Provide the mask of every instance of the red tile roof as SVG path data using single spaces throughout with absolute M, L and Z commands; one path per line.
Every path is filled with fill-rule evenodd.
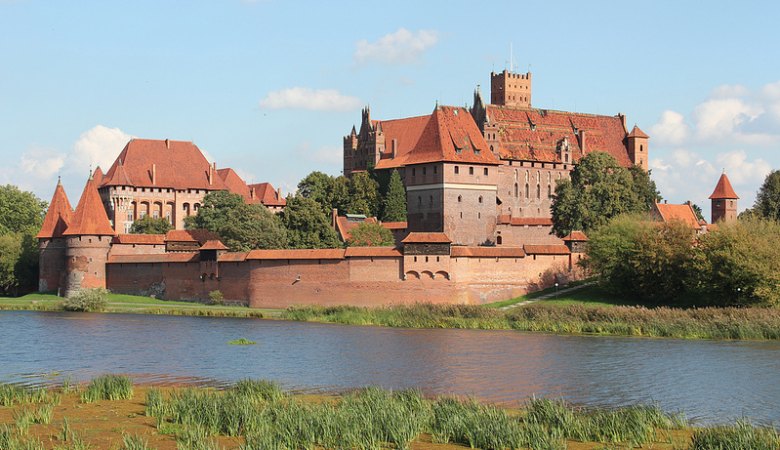
M 212 183 L 209 183 L 209 175 L 211 166 L 197 146 L 191 142 L 166 140 L 133 139 L 127 144 L 106 174 L 102 186 L 129 185 L 139 187 L 155 187 L 181 189 L 225 190 L 228 188 L 217 173 L 212 173 Z M 123 166 L 124 174 L 116 174 L 119 166 Z M 155 184 L 153 182 L 153 167 L 154 171 Z
M 398 257 L 402 255 L 401 252 L 393 247 L 347 247 L 345 251 L 345 257 Z
M 691 205 L 687 203 L 683 204 L 678 204 L 656 203 L 655 206 L 657 213 L 664 222 L 681 221 L 692 228 L 699 229 L 700 227 L 699 221 Z
M 445 233 L 441 232 L 410 232 L 401 242 L 408 244 L 409 243 L 451 243 L 451 241 Z
M 628 137 L 649 138 L 649 136 L 642 131 L 637 125 L 634 125 L 634 126 L 632 130 L 628 135 Z
M 739 199 L 732 186 L 728 178 L 724 172 L 718 181 L 714 191 L 709 197 L 709 199 Z
M 580 231 L 572 231 L 571 233 L 563 238 L 561 239 L 564 241 L 588 241 L 588 237 L 587 236 L 584 232 Z
M 382 227 L 383 227 L 390 230 L 400 230 L 407 229 L 408 227 L 408 222 L 404 221 L 405 222 L 381 222 Z
M 218 240 L 209 240 L 203 244 L 199 249 L 200 250 L 229 250 L 229 248 L 220 241 Z
M 108 264 L 128 263 L 132 263 L 136 264 L 141 263 L 191 263 L 199 261 L 199 254 L 191 252 L 182 252 L 178 253 L 145 254 L 127 255 L 110 255 L 108 259 Z
M 36 237 L 40 239 L 45 238 L 55 238 L 62 237 L 63 233 L 67 228 L 69 223 L 72 221 L 73 211 L 63 187 L 59 181 L 58 182 L 46 214 L 40 231 Z
M 385 151 L 376 166 L 377 169 L 395 168 L 406 165 L 436 162 L 457 162 L 498 165 L 500 162 L 490 150 L 468 110 L 460 107 L 438 106 L 431 115 L 400 120 L 388 129 L 382 121 L 377 126 L 381 125 L 385 138 Z M 397 142 L 396 156 L 392 156 L 392 142 L 395 138 Z M 426 125 L 420 130 L 422 123 L 427 117 Z M 408 126 L 409 130 L 402 130 L 404 125 Z M 416 143 L 411 143 L 416 137 Z
M 222 254 L 218 256 L 218 262 L 244 262 L 249 252 L 228 252 Z
M 166 233 L 165 237 L 165 241 L 186 242 L 196 242 L 203 244 L 210 240 L 219 240 L 219 236 L 215 233 L 202 229 L 196 229 L 194 230 L 171 230 Z
M 484 246 L 476 247 L 453 246 L 451 249 L 451 257 L 471 257 L 522 258 L 526 256 L 523 248 L 517 247 L 488 247 Z
M 100 187 L 104 178 L 104 174 L 101 168 L 98 166 L 92 174 L 92 176 L 95 181 L 95 185 Z
M 117 244 L 131 244 L 154 245 L 163 245 L 165 240 L 165 235 L 161 234 L 119 234 L 113 238 L 112 243 Z
M 260 203 L 257 199 L 252 199 L 250 192 L 250 188 L 240 176 L 231 168 L 217 169 L 217 174 L 222 180 L 229 191 L 235 194 L 241 195 L 245 202 L 251 204 Z
M 90 177 L 87 182 L 78 204 L 70 222 L 67 228 L 63 234 L 64 236 L 87 235 L 116 235 L 109 221 L 101 199 L 94 179 Z
M 557 245 L 553 244 L 549 245 L 537 245 L 527 244 L 523 246 L 526 254 L 559 255 L 567 255 L 571 253 L 567 246 L 561 244 Z
M 253 250 L 249 252 L 246 258 L 248 260 L 284 260 L 288 259 L 305 260 L 330 259 L 344 259 L 345 249 L 292 249 L 290 250 Z
M 274 189 L 274 188 L 271 184 L 266 182 L 267 183 L 261 183 L 249 185 L 249 190 L 254 189 L 254 195 L 257 200 L 258 198 L 260 203 L 266 206 L 279 206 L 283 207 L 286 206 L 286 199 L 282 196 L 281 196 L 279 191 Z
M 628 167 L 632 165 L 628 155 L 626 144 L 627 134 L 621 116 L 606 116 L 538 109 L 517 109 L 495 105 L 487 105 L 486 115 L 490 123 L 498 124 L 500 130 L 498 134 L 499 152 L 502 159 L 554 162 L 563 163 L 562 154 L 556 150 L 564 138 L 568 141 L 573 161 L 578 161 L 583 155 L 579 131 L 584 130 L 585 149 L 586 153 L 597 151 L 607 152 L 615 158 L 621 166 Z
M 336 230 L 339 234 L 341 240 L 345 242 L 351 238 L 351 231 L 362 223 L 369 223 L 373 224 L 378 222 L 375 217 L 365 218 L 361 220 L 351 220 L 344 216 L 338 216 L 336 219 Z

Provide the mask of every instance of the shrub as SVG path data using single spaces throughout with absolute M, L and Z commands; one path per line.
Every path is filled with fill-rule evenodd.
M 107 305 L 109 291 L 103 288 L 97 288 L 93 289 L 81 289 L 71 296 L 67 298 L 63 304 L 63 309 L 76 312 L 99 312 L 104 311 Z
M 128 399 L 132 398 L 133 392 L 132 383 L 129 377 L 120 375 L 103 375 L 92 380 L 86 389 L 81 395 L 81 401 L 85 403 L 92 403 L 99 400 L 113 400 Z
M 210 304 L 215 305 L 223 305 L 224 303 L 224 297 L 223 293 L 219 290 L 213 290 L 215 291 L 210 291 L 208 295 L 209 296 Z

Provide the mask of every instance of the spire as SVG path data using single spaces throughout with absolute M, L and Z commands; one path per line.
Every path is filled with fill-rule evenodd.
M 649 136 L 645 133 L 635 124 L 632 130 L 627 137 L 644 138 L 649 138 Z
M 62 235 L 66 236 L 89 235 L 116 235 L 109 221 L 101 199 L 97 190 L 97 185 L 93 177 L 90 177 L 87 182 L 71 221 L 67 229 Z
M 67 228 L 72 219 L 73 213 L 72 208 L 62 185 L 60 177 L 58 177 L 58 182 L 49 206 L 40 231 L 36 237 L 40 239 L 55 238 L 62 237 L 63 233 Z
M 720 177 L 718 182 L 713 193 L 709 197 L 709 199 L 739 199 L 732 186 L 727 176 L 724 171 Z

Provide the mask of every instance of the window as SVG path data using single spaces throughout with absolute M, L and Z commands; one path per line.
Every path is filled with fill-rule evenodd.
M 432 208 L 434 201 L 434 200 L 433 196 L 431 195 L 429 198 L 429 203 Z
M 540 199 L 541 192 L 541 188 L 539 184 L 537 184 L 536 196 L 538 200 L 539 199 Z
M 422 174 L 425 175 L 426 175 L 427 169 L 426 171 L 426 167 L 423 167 L 422 170 Z
M 496 240 L 496 244 L 498 245 L 502 245 L 502 236 L 497 236 Z
M 643 145 L 640 145 L 640 152 L 644 151 L 643 150 Z
M 142 210 L 139 215 L 142 220 L 145 216 L 146 218 L 147 212 L 145 210 Z
M 437 174 L 437 166 L 433 166 L 433 173 L 436 174 Z
M 481 196 L 479 196 L 478 201 L 480 204 L 483 203 L 483 197 Z
M 527 182 L 525 185 L 525 198 L 528 199 L 529 197 L 529 185 Z
M 462 202 L 462 197 L 460 194 L 457 199 L 457 200 L 459 203 Z
M 474 167 L 469 167 L 469 175 L 473 175 L 474 173 Z
M 412 168 L 412 176 L 415 176 L 416 174 L 416 169 L 414 168 Z
M 551 198 L 552 196 L 552 190 L 551 185 L 548 185 L 548 198 Z
M 488 176 L 488 172 L 489 172 L 488 168 L 484 168 L 484 176 Z
M 158 219 L 159 217 L 159 211 L 156 209 L 154 210 L 152 215 L 154 219 Z
M 459 174 L 459 166 L 454 166 L 454 172 L 455 174 Z
M 130 222 L 132 222 L 134 218 L 133 216 L 133 212 L 132 210 L 128 210 L 126 214 L 126 220 Z
M 514 186 L 514 196 L 517 197 L 518 197 L 519 193 L 519 188 L 518 183 L 515 183 Z
M 422 200 L 421 196 L 418 196 L 418 205 L 421 206 L 422 204 Z

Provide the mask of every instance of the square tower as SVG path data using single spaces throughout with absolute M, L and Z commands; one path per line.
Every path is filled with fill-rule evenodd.
M 495 105 L 526 108 L 531 108 L 532 84 L 532 73 L 528 72 L 524 74 L 515 73 L 505 70 L 499 73 L 491 72 L 491 104 Z

